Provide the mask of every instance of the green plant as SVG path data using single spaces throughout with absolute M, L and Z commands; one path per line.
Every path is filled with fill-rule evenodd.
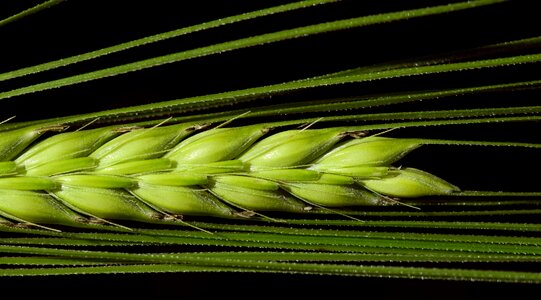
M 100 231 L 63 228 L 59 231 L 2 225 L 2 264 L 23 266 L 2 268 L 2 276 L 90 273 L 185 272 L 212 271 L 298 273 L 539 283 L 539 193 L 532 178 L 510 178 L 509 174 L 525 174 L 523 165 L 535 159 L 540 147 L 537 133 L 540 108 L 534 101 L 539 95 L 539 30 L 529 4 L 512 1 L 477 1 L 449 4 L 443 0 L 426 9 L 426 3 L 368 5 L 343 1 L 308 1 L 193 26 L 148 38 L 136 39 L 165 30 L 152 30 L 127 38 L 132 41 L 111 48 L 98 41 L 89 44 L 100 50 L 74 56 L 70 51 L 54 54 L 63 60 L 48 59 L 16 64 L 0 75 L 2 116 L 6 120 L 15 113 L 19 122 L 9 121 L 1 125 L 2 134 L 34 126 L 41 135 L 65 126 L 99 128 L 121 124 L 161 128 L 165 124 L 219 124 L 227 122 L 226 127 L 257 124 L 273 127 L 347 128 L 395 138 L 416 138 L 426 145 L 403 160 L 406 167 L 415 166 L 446 179 L 465 190 L 452 196 L 403 199 L 404 206 L 349 209 L 315 210 L 304 214 L 264 213 L 268 219 L 234 220 L 186 217 L 180 227 L 154 226 L 118 222 L 120 226 L 92 225 Z M 32 18 L 0 23 L 1 33 L 16 32 L 18 23 Z M 77 9 L 77 5 L 66 2 L 33 16 L 53 12 L 58 9 Z M 54 105 L 73 97 L 82 97 L 80 107 Z M 142 243 L 151 244 L 137 254 L 128 250 Z M 165 245 L 174 254 L 153 254 Z M 296 193 L 306 193 L 311 188 L 298 185 Z M 223 17 L 217 4 L 216 12 L 208 7 L 208 13 Z M 438 29 L 438 35 L 429 35 L 428 25 Z M 2 151 L 4 161 L 12 160 L 14 155 Z M 371 189 L 377 190 L 378 181 L 365 183 Z M 183 251 L 185 244 L 197 247 L 196 251 Z M 186 34 L 185 44 L 173 43 Z M 36 113 L 29 116 L 27 107 L 35 107 Z M 319 170 L 336 172 L 330 165 Z M 12 166 L 0 165 L 7 174 Z M 189 39 L 202 34 L 202 41 Z M 122 103 L 106 102 L 123 98 Z M 254 11 L 262 5 L 250 4 Z

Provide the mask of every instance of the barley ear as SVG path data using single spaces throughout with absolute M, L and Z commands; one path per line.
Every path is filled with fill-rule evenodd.
M 396 203 L 385 196 L 405 198 L 447 194 L 458 191 L 456 187 L 428 173 L 412 168 L 398 169 L 390 165 L 421 145 L 420 140 L 353 136 L 343 128 L 287 130 L 265 136 L 270 130 L 264 125 L 209 129 L 195 134 L 193 125 L 179 124 L 146 128 L 131 126 L 109 127 L 60 133 L 34 143 L 44 131 L 65 129 L 62 127 L 29 127 L 1 133 L 0 146 L 5 146 L 4 157 L 15 160 L 0 161 L 0 214 L 9 219 L 27 223 L 75 225 L 87 222 L 81 215 L 90 219 L 138 221 L 152 223 L 165 219 L 178 219 L 185 215 L 229 218 L 269 211 L 301 213 L 316 207 L 324 208 L 378 206 Z

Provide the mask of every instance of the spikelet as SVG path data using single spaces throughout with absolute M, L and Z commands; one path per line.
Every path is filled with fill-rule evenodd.
M 314 207 L 339 207 L 388 205 L 397 202 L 388 197 L 417 197 L 448 194 L 458 191 L 456 187 L 435 176 L 412 168 L 398 169 L 390 165 L 422 144 L 419 139 L 396 139 L 380 137 L 352 138 L 344 128 L 290 130 L 269 134 L 270 128 L 262 125 L 211 129 L 193 134 L 198 127 L 180 124 L 150 128 L 126 127 L 110 127 L 55 134 L 32 145 L 43 132 L 64 130 L 66 126 L 30 127 L 0 133 L 0 215 L 6 220 L 34 224 L 56 224 L 74 226 L 94 220 L 124 220 L 155 223 L 159 219 L 179 218 L 184 215 L 236 218 L 266 211 L 301 213 Z
M 87 156 L 93 151 L 106 142 L 119 134 L 118 132 L 110 128 L 99 128 L 99 129 L 71 132 L 58 134 L 47 139 L 35 145 L 16 158 L 15 163 L 19 166 L 27 170 L 55 161 L 65 160 Z
M 392 170 L 386 177 L 375 180 L 364 180 L 360 182 L 362 185 L 373 191 L 387 195 L 396 197 L 405 198 L 419 197 L 427 195 L 444 195 L 459 191 L 459 188 L 429 173 L 413 168 L 404 168 L 406 169 Z
M 238 159 L 250 165 L 251 170 L 260 170 L 302 166 L 311 162 L 326 152 L 337 142 L 343 137 L 341 129 L 335 128 L 328 129 L 308 130 L 291 130 L 278 133 L 264 139 L 256 144 L 242 155 Z
M 298 212 L 303 211 L 306 205 L 295 199 L 291 196 L 279 190 L 279 185 L 263 179 L 252 178 L 243 176 L 227 175 L 223 175 L 214 177 L 210 185 L 210 190 L 223 200 L 236 206 L 245 209 L 256 211 L 275 211 Z
M 68 127 L 59 125 L 61 126 L 48 126 L 44 127 L 40 126 L 25 127 L 20 129 L 9 131 L 0 132 L 0 161 L 6 161 L 11 160 L 19 154 L 34 141 L 39 137 L 46 132 L 51 131 L 61 131 L 66 129 Z
M 86 219 L 60 203 L 48 194 L 31 191 L 27 191 L 4 189 L 0 189 L 0 215 L 12 220 L 25 223 L 38 224 L 54 224 L 70 226 L 75 226 L 79 223 L 86 222 Z

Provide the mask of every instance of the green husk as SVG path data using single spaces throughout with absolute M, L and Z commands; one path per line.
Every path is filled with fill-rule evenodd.
M 384 205 L 389 203 L 382 198 L 364 189 L 352 186 L 305 183 L 293 183 L 283 186 L 286 190 L 297 197 L 306 201 L 309 203 L 314 203 L 321 206 L 330 207 L 365 206 L 378 205 Z
M 191 128 L 187 125 L 180 124 L 167 126 L 142 129 L 135 129 L 122 135 L 117 138 L 110 141 L 91 153 L 90 157 L 97 159 L 100 163 L 100 167 L 108 167 L 123 162 L 161 157 L 176 145 L 178 142 L 191 133 Z
M 35 140 L 39 137 L 46 132 L 51 131 L 61 131 L 67 128 L 64 126 L 48 126 L 44 127 L 40 126 L 34 126 L 32 127 L 26 127 L 16 130 L 0 132 L 0 161 L 8 161 L 13 159 Z
M 173 170 L 175 166 L 174 162 L 168 159 L 162 158 L 157 158 L 155 159 L 151 159 L 131 161 L 119 163 L 111 166 L 103 167 L 98 167 L 94 172 L 102 174 L 123 175 L 128 175 L 149 173 L 167 170 Z
M 171 214 L 180 215 L 197 215 L 223 217 L 233 217 L 234 211 L 222 203 L 212 195 L 204 190 L 191 187 L 173 186 L 164 186 L 141 183 L 138 187 L 132 190 L 132 193 L 152 206 Z
M 407 198 L 419 197 L 433 195 L 447 195 L 461 190 L 459 188 L 429 173 L 413 168 L 404 168 L 406 169 L 395 170 L 390 172 L 388 177 L 375 180 L 365 180 L 359 181 L 362 185 L 371 190 L 389 196 Z
M 70 226 L 77 226 L 86 219 L 67 207 L 61 204 L 49 195 L 32 191 L 22 191 L 10 189 L 0 189 L 0 215 L 18 222 L 38 224 L 54 224 Z
M 344 167 L 373 166 L 389 165 L 397 161 L 410 152 L 421 146 L 423 140 L 417 139 L 394 139 L 379 137 L 366 137 L 366 138 L 350 140 L 339 145 L 316 161 L 312 167 L 312 169 L 324 171 L 330 169 L 336 168 L 337 166 Z
M 71 208 L 84 214 L 104 219 L 119 220 L 128 220 L 146 222 L 154 221 L 161 218 L 161 214 L 153 210 L 133 196 L 126 192 L 121 190 L 97 188 L 63 185 L 61 189 L 51 193 Z
M 223 128 L 211 129 L 191 137 L 185 140 L 165 155 L 165 158 L 175 161 L 179 164 L 196 164 L 211 163 L 235 159 L 241 153 L 245 150 L 268 131 L 264 126 L 258 124 L 253 126 L 249 126 L 234 128 Z
M 18 171 L 28 176 L 51 176 L 61 174 L 77 172 L 86 171 L 92 170 L 97 167 L 99 162 L 95 159 L 91 157 L 82 157 L 70 159 L 53 161 L 46 164 L 34 167 L 35 168 L 27 169 L 20 170 Z
M 312 205 L 327 207 L 377 206 L 395 203 L 381 196 L 412 197 L 447 194 L 458 189 L 436 177 L 414 169 L 397 170 L 390 165 L 420 145 L 420 140 L 371 137 L 359 138 L 357 134 L 341 128 L 286 130 L 261 138 L 269 131 L 265 125 L 209 129 L 186 138 L 197 127 L 187 124 L 145 128 L 130 126 L 98 128 L 54 135 L 31 146 L 13 161 L 1 162 L 3 175 L 0 179 L 0 189 L 19 191 L 49 192 L 76 212 L 103 219 L 154 222 L 164 218 L 166 214 L 177 216 L 191 215 L 233 218 L 239 214 L 228 205 L 252 212 L 277 211 L 301 213 L 311 209 Z M 34 139 L 35 129 L 23 129 L 3 133 L 9 137 L 29 135 Z M 46 217 L 41 217 L 40 221 L 47 224 Z
M 311 162 L 326 152 L 337 142 L 343 137 L 343 130 L 339 128 L 328 128 L 330 129 L 308 130 L 293 130 L 281 132 L 264 139 L 256 144 L 239 157 L 239 160 L 248 163 L 253 171 L 289 167 L 302 166 Z
M 19 166 L 23 166 L 27 169 L 31 169 L 54 161 L 71 159 L 74 158 L 85 157 L 109 140 L 121 133 L 110 128 L 98 128 L 98 129 L 79 131 L 57 134 L 33 146 L 19 156 L 15 161 Z

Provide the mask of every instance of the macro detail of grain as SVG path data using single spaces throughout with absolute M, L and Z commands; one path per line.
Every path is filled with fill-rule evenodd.
M 343 294 L 373 293 L 384 298 L 409 298 L 402 293 L 409 289 L 416 298 L 446 296 L 467 286 L 478 295 L 513 285 L 523 295 L 525 283 L 541 284 L 541 196 L 537 177 L 529 174 L 539 168 L 541 117 L 540 95 L 541 33 L 535 1 L 490 0 L 382 1 L 333 0 L 263 1 L 235 0 L 174 2 L 29 0 L 0 2 L 0 277 L 2 289 L 13 287 L 16 296 L 45 286 L 75 289 L 77 294 L 107 291 L 103 284 L 118 288 L 115 280 L 125 279 L 133 292 L 161 290 L 149 288 L 152 281 L 168 284 L 177 296 L 192 288 L 200 298 L 205 291 L 254 296 L 275 291 L 282 297 L 290 291 Z M 70 284 L 79 277 L 85 288 Z
M 308 210 L 335 207 L 390 205 L 400 204 L 397 197 L 414 197 L 452 194 L 458 188 L 430 174 L 411 168 L 397 168 L 390 165 L 421 145 L 422 140 L 385 138 L 377 136 L 360 137 L 361 133 L 342 128 L 276 130 L 262 125 L 204 129 L 200 126 L 178 124 L 143 128 L 132 126 L 117 126 L 57 133 L 68 126 L 35 126 L 0 133 L 3 160 L 0 164 L 0 215 L 15 221 L 33 224 L 55 224 L 75 226 L 81 223 L 97 222 L 102 219 L 153 222 L 158 219 L 174 219 L 186 215 L 212 216 L 226 218 L 246 218 L 252 212 L 279 211 L 301 213 Z M 39 140 L 44 133 L 51 136 Z

